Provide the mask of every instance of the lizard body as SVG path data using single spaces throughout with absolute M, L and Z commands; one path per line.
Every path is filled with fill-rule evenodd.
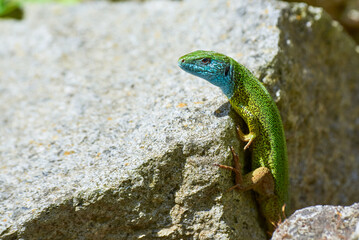
M 220 165 L 220 167 L 232 170 L 236 173 L 236 185 L 232 188 L 236 188 L 241 191 L 252 189 L 257 192 L 256 197 L 262 214 L 266 220 L 268 229 L 271 233 L 281 220 L 284 212 L 283 207 L 288 201 L 288 167 L 285 137 L 281 119 L 279 112 L 271 96 L 265 88 L 248 69 L 231 58 L 222 54 L 210 51 L 203 51 L 199 50 L 182 56 L 178 61 L 178 65 L 185 71 L 202 78 L 221 88 L 223 92 L 228 98 L 231 105 L 235 110 L 245 121 L 249 129 L 249 133 L 245 134 L 238 128 L 238 132 L 240 139 L 248 143 L 243 149 L 247 149 L 250 145 L 252 152 L 252 171 L 242 177 L 241 172 L 241 168 L 238 162 L 238 158 L 232 148 L 235 164 L 234 168 Z

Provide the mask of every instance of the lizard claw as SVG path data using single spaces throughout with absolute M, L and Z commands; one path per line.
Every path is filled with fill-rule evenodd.
M 240 128 L 238 126 L 237 128 L 237 132 L 239 136 L 239 138 L 243 141 L 248 143 L 245 145 L 244 150 L 248 149 L 251 143 L 252 143 L 256 136 L 253 132 L 247 133 L 249 134 L 244 134 Z

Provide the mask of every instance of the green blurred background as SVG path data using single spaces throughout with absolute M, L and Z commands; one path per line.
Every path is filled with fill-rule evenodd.
M 63 4 L 71 4 L 79 2 L 81 2 L 81 0 L 0 0 L 0 18 L 4 18 L 21 20 L 24 16 L 24 14 L 23 5 L 29 3 L 37 3 L 39 4 L 53 2 L 57 2 Z

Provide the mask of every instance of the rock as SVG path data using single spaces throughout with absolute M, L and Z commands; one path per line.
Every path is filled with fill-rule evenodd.
M 283 119 L 288 140 L 292 199 L 292 210 L 319 203 L 346 204 L 356 198 L 358 191 L 354 183 L 358 178 L 358 104 L 359 100 L 357 80 L 359 59 L 353 41 L 319 9 L 302 4 L 291 4 L 274 1 L 212 1 L 201 0 L 178 2 L 167 1 L 142 3 L 124 2 L 113 4 L 102 2 L 90 2 L 73 6 L 49 5 L 29 5 L 26 9 L 26 18 L 23 22 L 1 21 L 0 50 L 0 171 L 0 239 L 150 239 L 154 238 L 179 239 L 265 239 L 266 235 L 252 192 L 225 192 L 233 183 L 233 174 L 215 167 L 212 163 L 231 164 L 229 145 L 234 145 L 242 160 L 246 157 L 240 150 L 244 145 L 237 140 L 235 129 L 240 121 L 219 89 L 202 80 L 184 73 L 176 66 L 178 57 L 195 49 L 213 50 L 227 54 L 250 68 L 264 83 L 278 103 Z
M 353 240 L 358 239 L 358 234 L 359 218 L 359 204 L 357 203 L 347 207 L 337 206 L 314 206 L 298 210 L 281 224 L 274 233 L 272 239 L 331 239 L 336 240 L 345 239 L 349 239 Z
M 347 205 L 357 201 L 359 192 L 355 183 L 358 181 L 359 157 L 359 126 L 358 122 L 359 110 L 359 87 L 358 83 L 359 69 L 359 55 L 354 43 L 342 30 L 339 24 L 328 19 L 326 14 L 321 9 L 310 7 L 306 8 L 304 4 L 299 4 L 288 10 L 284 10 L 281 20 L 278 25 L 285 30 L 279 44 L 282 50 L 276 59 L 278 78 L 283 79 L 282 85 L 286 92 L 279 103 L 280 111 L 284 119 L 287 140 L 291 187 L 291 200 L 295 210 L 308 206 L 320 204 Z

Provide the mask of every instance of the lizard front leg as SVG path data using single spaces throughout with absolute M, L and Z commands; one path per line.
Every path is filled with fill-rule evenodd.
M 249 129 L 249 133 L 248 134 L 244 134 L 241 129 L 237 126 L 237 132 L 241 140 L 247 143 L 244 148 L 245 151 L 251 144 L 256 137 L 257 135 L 257 121 L 254 115 L 250 110 L 249 108 L 243 105 L 239 104 L 235 105 L 231 103 L 231 104 L 235 110 L 245 121 Z
M 237 127 L 237 132 L 239 136 L 239 137 L 243 142 L 247 142 L 246 146 L 245 144 L 244 150 L 248 148 L 251 143 L 252 143 L 256 136 L 254 132 L 251 132 L 247 134 L 244 134 L 240 128 L 241 127 Z

